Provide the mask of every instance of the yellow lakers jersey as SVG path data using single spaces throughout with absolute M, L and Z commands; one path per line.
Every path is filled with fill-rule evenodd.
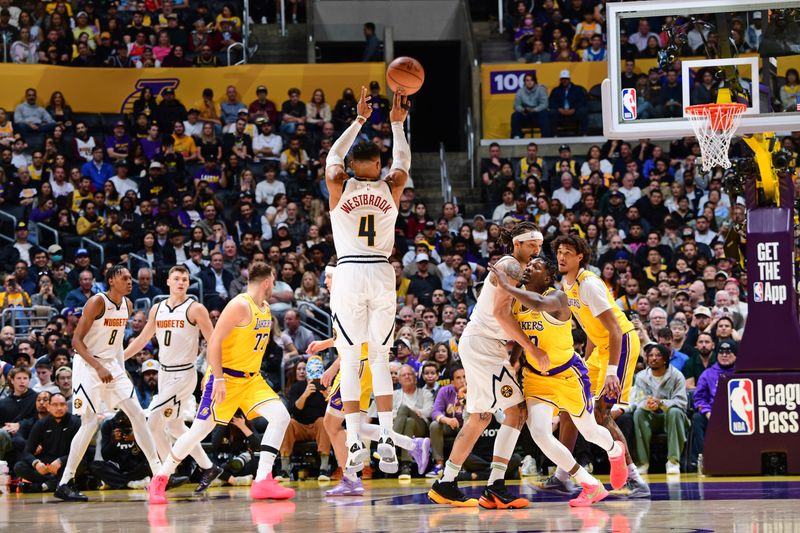
M 238 298 L 243 298 L 249 305 L 251 316 L 250 322 L 243 326 L 236 326 L 228 336 L 222 341 L 222 367 L 250 373 L 259 372 L 261 364 L 271 331 L 272 318 L 269 306 L 265 303 L 265 309 L 261 309 L 247 293 L 235 296 Z
M 605 297 L 608 301 L 612 312 L 620 327 L 623 334 L 634 329 L 632 324 L 621 310 L 607 287 L 597 275 L 587 270 L 582 270 L 571 287 L 567 287 L 564 283 L 564 291 L 567 295 L 570 309 L 574 318 L 578 321 L 593 344 L 598 347 L 607 347 L 609 343 L 609 333 L 600 320 L 594 316 L 588 304 L 582 299 L 580 294 L 581 286 L 587 279 L 592 278 L 599 282 L 605 292 Z
M 556 319 L 547 313 L 525 308 L 520 302 L 515 300 L 512 307 L 512 313 L 523 331 L 531 340 L 533 344 L 547 353 L 550 360 L 550 367 L 554 368 L 563 365 L 573 357 L 574 353 L 573 341 L 571 329 L 571 321 L 564 322 Z M 530 365 L 539 370 L 538 364 L 534 358 L 526 352 L 526 359 Z M 551 288 L 545 294 L 555 291 Z

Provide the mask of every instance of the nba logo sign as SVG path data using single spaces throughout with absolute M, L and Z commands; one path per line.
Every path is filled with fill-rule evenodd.
M 753 300 L 755 303 L 759 303 L 763 302 L 764 298 L 763 286 L 763 282 L 754 282 L 753 287 Z
M 754 417 L 754 408 L 753 385 L 752 380 L 745 378 L 740 379 L 731 379 L 728 383 L 728 401 L 729 429 L 732 435 L 750 435 L 754 433 L 755 424 Z
M 622 90 L 622 116 L 623 120 L 635 120 L 637 117 L 637 105 L 636 90 L 633 88 L 627 88 Z

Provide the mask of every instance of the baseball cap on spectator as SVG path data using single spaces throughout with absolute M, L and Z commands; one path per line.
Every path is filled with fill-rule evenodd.
M 248 115 L 249 115 L 249 111 L 245 108 L 241 108 L 238 112 L 237 115 L 243 115 L 241 114 Z
M 426 230 L 427 229 L 435 229 L 436 225 L 435 224 L 432 220 L 427 220 L 424 226 Z
M 681 294 L 683 294 L 687 296 L 688 297 L 690 297 L 690 293 L 685 289 L 680 289 L 676 291 L 675 295 L 676 297 Z
M 643 352 L 646 354 L 649 349 L 653 347 L 658 346 L 658 343 L 653 341 L 649 341 L 651 342 L 646 343 L 643 348 Z
M 288 231 L 289 227 L 288 224 L 284 223 L 279 223 L 276 228 L 276 230 L 287 229 Z
M 120 127 L 125 127 L 125 122 L 121 120 L 120 120 L 116 122 L 115 122 L 114 126 L 115 128 Z
M 272 124 L 271 123 L 268 117 L 263 116 L 261 117 L 256 118 L 255 122 L 257 125 L 270 124 Z
M 47 253 L 52 256 L 53 255 L 57 255 L 62 253 L 63 251 L 62 247 L 56 244 L 53 244 L 47 248 Z
M 217 161 L 217 157 L 216 154 L 212 153 L 207 154 L 205 157 L 206 162 L 212 161 L 210 162 L 215 162 Z
M 688 236 L 689 237 L 693 239 L 694 237 L 694 232 L 691 228 L 687 227 L 682 230 L 682 236 L 685 240 Z
M 431 251 L 433 251 L 435 247 L 436 246 L 431 245 L 427 240 L 423 239 L 422 239 L 416 244 L 419 245 L 424 245 Z
M 480 218 L 482 220 L 486 221 L 486 217 L 484 215 L 480 214 L 477 214 L 473 217 L 473 221 Z
M 729 275 L 725 272 L 720 270 L 715 273 L 715 279 L 723 278 L 723 279 L 727 280 L 729 277 Z
M 16 229 L 17 231 L 24 230 L 28 230 L 28 225 L 25 221 L 21 220 L 19 221 L 18 221 L 16 225 Z
M 628 252 L 624 250 L 620 250 L 615 254 L 614 259 L 615 260 L 630 260 L 630 256 Z
M 118 167 L 127 166 L 128 162 L 124 159 L 120 159 L 122 160 L 117 160 L 114 165 L 116 167 Z
M 240 193 L 240 198 L 255 198 L 255 196 L 253 192 L 249 191 L 244 191 Z
M 753 18 L 751 19 L 761 19 L 762 17 L 762 16 L 761 12 L 755 11 L 757 12 L 752 13 L 751 17 Z
M 698 306 L 694 311 L 693 315 L 696 316 L 704 316 L 711 317 L 711 312 L 709 308 L 705 306 Z
M 256 93 L 263 92 L 268 92 L 268 91 L 266 87 L 267 86 L 261 85 L 256 88 Z
M 190 251 L 203 251 L 203 246 L 202 244 L 198 242 L 193 242 L 190 247 Z
M 560 73 L 559 77 L 562 79 L 570 79 L 571 76 L 570 73 L 568 69 L 563 69 Z
M 149 371 L 153 371 L 158 372 L 159 370 L 159 362 L 153 359 L 150 359 L 145 361 L 142 365 L 142 373 Z
M 89 256 L 88 250 L 84 248 L 80 248 L 76 250 L 75 257 L 88 256 Z
M 571 151 L 570 146 L 566 144 L 562 144 L 559 148 L 559 152 L 566 151 Z M 565 70 L 564 72 L 566 72 Z M 563 75 L 563 72 L 562 73 Z
M 163 166 L 160 162 L 156 161 L 152 161 L 149 166 L 150 169 L 157 168 L 163 168 Z
M 111 34 L 108 32 L 102 32 L 100 35 L 100 39 L 111 39 Z
M 174 88 L 167 88 L 162 91 L 162 95 L 172 94 L 173 96 L 175 93 L 175 92 Z
M 620 34 L 623 34 L 628 35 L 628 33 L 626 29 L 625 28 L 621 28 L 619 31 Z
M 410 342 L 406 339 L 402 337 L 400 337 L 396 339 L 395 343 L 395 347 L 402 345 L 406 346 L 409 350 L 413 350 L 412 349 Z
M 729 351 L 735 354 L 738 347 L 736 342 L 731 340 L 724 340 L 717 346 L 717 351 L 720 352 Z
M 154 349 L 153 343 L 149 342 L 142 348 L 142 351 L 146 351 L 152 353 L 153 353 Z
M 623 199 L 626 197 L 625 196 L 622 192 L 617 190 L 610 193 L 610 198 L 618 198 Z
M 422 253 L 416 255 L 415 260 L 416 263 L 425 262 L 429 262 L 429 258 L 428 254 Z
M 433 338 L 428 336 L 423 338 L 419 341 L 420 346 L 430 345 L 434 345 L 435 343 L 434 339 Z
M 78 18 L 83 17 L 88 18 L 88 14 L 84 11 L 81 11 L 76 14 L 76 18 Z

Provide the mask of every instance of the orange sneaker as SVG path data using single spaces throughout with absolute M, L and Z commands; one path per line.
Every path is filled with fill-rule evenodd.
M 361 479 L 364 480 L 371 480 L 373 476 L 373 470 L 371 466 L 369 465 L 365 465 L 362 471 L 362 474 Z
M 581 493 L 575 498 L 569 501 L 569 505 L 573 507 L 587 507 L 604 499 L 608 496 L 608 492 L 600 482 L 596 485 L 591 485 L 583 482 L 581 485 L 583 489 Z
M 609 456 L 610 468 L 610 482 L 613 489 L 616 490 L 622 488 L 627 481 L 629 472 L 627 466 L 625 456 L 626 447 L 622 441 L 615 441 L 622 448 L 622 453 L 618 456 L 613 458 Z
M 155 475 L 152 479 L 148 488 L 149 498 L 149 504 L 166 504 L 167 500 L 165 495 L 166 487 L 169 481 L 169 476 L 161 475 Z
M 281 500 L 293 498 L 296 493 L 292 488 L 284 487 L 274 480 L 270 473 L 264 480 L 252 483 L 250 495 L 252 499 L 256 500 L 273 499 Z

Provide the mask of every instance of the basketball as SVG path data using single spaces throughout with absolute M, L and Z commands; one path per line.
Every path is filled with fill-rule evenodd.
M 404 56 L 396 58 L 389 66 L 386 73 L 387 83 L 393 92 L 397 92 L 403 90 L 405 95 L 411 95 L 419 91 L 424 82 L 424 70 L 421 64 L 416 59 Z

